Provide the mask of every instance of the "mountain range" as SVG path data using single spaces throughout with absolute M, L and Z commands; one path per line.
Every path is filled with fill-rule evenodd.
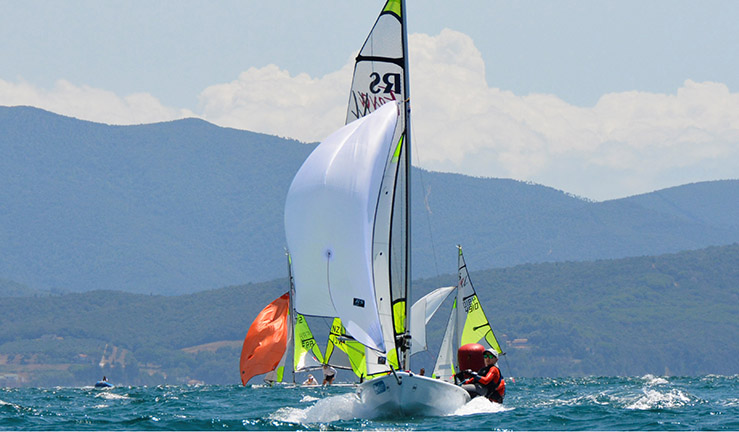
M 739 331 L 739 243 L 731 245 L 657 256 L 578 262 L 526 264 L 502 269 L 480 270 L 470 267 L 470 276 L 492 327 L 506 354 L 502 363 L 505 376 L 611 376 L 736 374 L 739 349 L 735 339 Z M 0 289 L 0 385 L 56 386 L 87 385 L 106 375 L 119 384 L 134 385 L 182 384 L 191 383 L 230 384 L 239 383 L 239 358 L 244 336 L 260 310 L 287 290 L 287 277 L 272 281 L 221 288 L 176 296 L 148 295 L 110 291 L 94 291 L 41 296 L 3 296 Z M 426 327 L 429 350 L 413 356 L 412 368 L 432 370 L 454 299 L 448 298 Z M 438 287 L 456 283 L 456 273 L 414 280 L 413 300 Z M 324 352 L 332 320 L 307 317 L 317 342 Z M 340 381 L 357 381 L 353 374 L 340 372 Z
M 30 107 L 0 107 L 0 287 L 30 292 L 76 292 L 105 289 L 137 293 L 175 295 L 240 284 L 272 280 L 287 275 L 282 209 L 292 177 L 316 144 L 221 127 L 196 119 L 132 126 L 114 126 L 78 120 Z M 549 187 L 507 179 L 479 178 L 415 169 L 412 194 L 414 279 L 456 271 L 456 244 L 463 244 L 469 264 L 476 269 L 500 268 L 529 263 L 597 260 L 661 254 L 739 242 L 739 179 L 690 184 L 616 200 L 593 202 Z

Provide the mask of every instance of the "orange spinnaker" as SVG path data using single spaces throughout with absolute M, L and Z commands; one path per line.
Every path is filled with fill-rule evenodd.
M 269 372 L 276 368 L 287 347 L 289 300 L 289 293 L 285 293 L 267 306 L 258 314 L 249 329 L 243 344 L 240 361 L 241 380 L 244 386 L 253 376 Z

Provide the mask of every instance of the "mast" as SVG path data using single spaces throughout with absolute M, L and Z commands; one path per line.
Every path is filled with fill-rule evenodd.
M 456 322 L 453 349 L 455 353 L 462 345 L 462 336 L 467 316 L 467 312 L 465 306 L 465 292 L 462 290 L 465 283 L 463 273 L 466 264 L 464 260 L 461 245 L 457 245 L 458 253 L 458 282 L 456 296 L 456 303 L 455 318 Z
M 401 13 L 404 68 L 403 66 L 404 79 L 403 77 L 405 99 L 403 103 L 404 109 L 406 135 L 405 140 L 405 197 L 406 218 L 405 223 L 405 259 L 406 263 L 405 268 L 405 310 L 404 325 L 405 333 L 403 342 L 401 367 L 406 370 L 410 370 L 410 350 L 407 345 L 409 342 L 409 326 L 411 283 L 411 148 L 410 111 L 409 73 L 406 7 L 406 1 L 401 0 Z
M 294 344 L 295 336 L 294 332 L 296 315 L 295 313 L 294 298 L 295 293 L 292 272 L 292 267 L 290 254 L 287 248 L 285 248 L 285 252 L 287 260 L 288 273 L 289 291 L 289 325 L 291 330 L 290 333 L 291 337 L 288 338 L 288 345 L 287 349 L 291 350 L 291 343 Z M 295 376 L 294 357 L 291 369 L 292 375 L 292 381 L 295 385 Z M 294 355 L 294 346 L 293 349 L 293 357 Z

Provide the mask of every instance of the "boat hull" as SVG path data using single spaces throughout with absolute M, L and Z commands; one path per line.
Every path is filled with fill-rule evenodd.
M 440 416 L 452 413 L 470 400 L 469 394 L 462 388 L 447 382 L 406 372 L 399 372 L 374 378 L 359 385 L 357 392 L 364 409 L 378 416 L 390 416 L 394 415 L 411 416 Z

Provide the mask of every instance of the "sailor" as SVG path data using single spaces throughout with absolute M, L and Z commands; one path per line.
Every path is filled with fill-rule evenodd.
M 323 372 L 324 378 L 322 386 L 323 385 L 331 385 L 334 379 L 336 374 L 336 370 L 332 367 L 327 364 L 323 364 Z
M 505 382 L 500 371 L 496 365 L 498 359 L 496 351 L 492 349 L 486 349 L 483 355 L 483 359 L 485 366 L 476 373 L 471 371 L 465 371 L 472 377 L 465 381 L 463 386 L 468 392 L 486 397 L 493 402 L 502 403 L 505 392 Z
M 319 384 L 312 374 L 309 374 L 307 379 L 303 382 L 303 385 L 314 386 Z

